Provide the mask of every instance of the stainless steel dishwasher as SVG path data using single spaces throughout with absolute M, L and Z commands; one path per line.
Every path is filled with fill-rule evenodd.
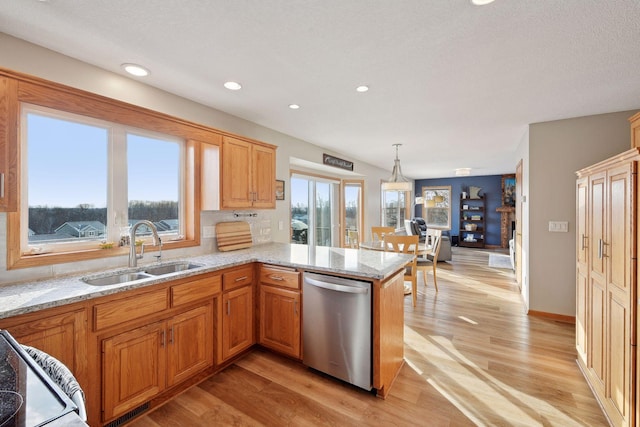
M 304 272 L 303 277 L 303 363 L 312 368 L 330 375 L 367 390 L 372 390 L 372 292 L 371 283 L 325 275 Z

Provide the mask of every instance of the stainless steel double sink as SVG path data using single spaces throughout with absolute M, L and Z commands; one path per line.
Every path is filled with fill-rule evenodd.
M 97 286 L 105 286 L 119 284 L 124 284 L 132 282 L 165 276 L 179 272 L 200 268 L 202 265 L 196 264 L 186 261 L 166 263 L 146 267 L 129 272 L 125 272 L 121 271 L 112 273 L 102 273 L 84 277 L 82 279 L 86 284 Z

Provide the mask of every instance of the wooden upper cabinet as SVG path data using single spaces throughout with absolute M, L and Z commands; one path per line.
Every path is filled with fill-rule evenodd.
M 275 208 L 275 175 L 276 162 L 275 149 L 269 147 L 254 145 L 252 152 L 252 186 L 254 195 L 253 200 L 253 207 L 258 208 Z
M 0 77 L 0 212 L 17 212 L 17 188 L 18 166 L 17 159 L 18 147 L 17 128 L 18 114 L 17 81 L 7 77 Z
M 220 148 L 222 136 L 217 134 L 214 142 L 200 142 L 201 175 L 200 184 L 200 196 L 201 210 L 220 210 Z
M 256 144 L 240 139 L 224 136 L 222 150 L 222 187 L 221 208 L 225 209 L 246 208 L 275 208 L 275 147 Z

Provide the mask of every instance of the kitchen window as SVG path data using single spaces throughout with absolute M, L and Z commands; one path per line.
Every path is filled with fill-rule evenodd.
M 95 248 L 108 242 L 117 246 L 126 240 L 130 227 L 139 220 L 148 219 L 155 224 L 164 241 L 180 239 L 184 227 L 182 199 L 180 193 L 181 174 L 184 169 L 184 142 L 171 136 L 154 133 L 118 124 L 26 104 L 22 104 L 22 131 L 22 171 L 27 183 L 22 189 L 21 247 L 24 254 L 37 254 Z M 144 232 L 139 234 L 141 240 L 145 240 Z
M 404 228 L 404 220 L 409 218 L 409 211 L 408 202 L 410 199 L 411 193 L 407 192 L 388 190 L 383 190 L 381 200 L 382 200 L 381 225 L 384 226 L 391 226 L 397 228 Z
M 20 195 L 16 210 L 7 213 L 7 269 L 25 268 L 128 255 L 129 246 L 120 246 L 120 237 L 127 236 L 128 229 L 136 219 L 148 219 L 156 223 L 162 236 L 163 251 L 191 247 L 200 245 L 201 175 L 201 146 L 220 146 L 221 135 L 214 129 L 161 113 L 73 88 L 16 74 L 6 99 L 5 112 L 0 123 L 7 126 L 8 143 L 14 146 L 20 162 L 15 169 Z M 137 240 L 145 240 L 144 227 L 140 227 Z

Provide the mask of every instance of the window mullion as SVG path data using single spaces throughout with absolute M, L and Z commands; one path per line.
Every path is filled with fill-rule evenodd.
M 108 223 L 109 236 L 111 241 L 119 241 L 120 235 L 126 231 L 128 226 L 128 211 L 127 158 L 127 139 L 125 127 L 116 126 L 111 128 L 109 143 L 109 174 L 108 178 L 109 192 L 109 202 Z

